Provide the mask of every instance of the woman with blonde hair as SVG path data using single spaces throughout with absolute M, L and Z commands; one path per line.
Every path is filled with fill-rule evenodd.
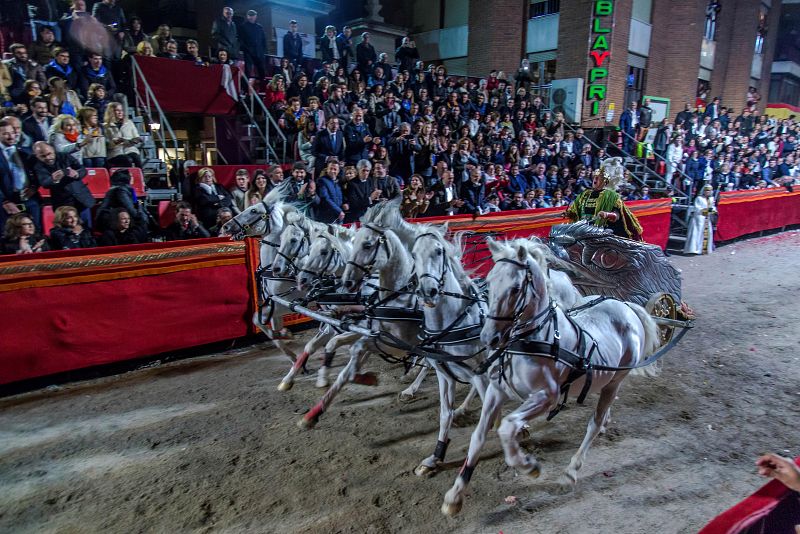
M 106 142 L 102 127 L 99 122 L 98 111 L 91 107 L 84 107 L 79 111 L 78 116 L 81 126 L 81 132 L 86 143 L 82 150 L 82 154 L 84 166 L 97 168 L 105 166 L 107 153 Z
M 109 167 L 142 167 L 142 162 L 138 147 L 143 142 L 133 122 L 126 117 L 124 106 L 117 102 L 111 102 L 107 106 L 103 125 L 107 142 L 107 163 Z
M 51 245 L 54 250 L 61 250 L 97 247 L 96 242 L 90 231 L 84 227 L 75 207 L 67 205 L 56 208 L 53 221 L 54 227 L 51 231 Z
M 172 39 L 171 29 L 169 25 L 165 24 L 162 24 L 158 26 L 156 34 L 150 38 L 151 47 L 155 55 L 165 51 L 167 42 Z M 137 53 L 139 53 L 139 46 L 142 44 L 137 45 Z
M 146 41 L 141 41 L 136 47 L 136 54 L 134 54 L 138 56 L 151 57 L 157 57 L 153 46 L 150 42 Z
M 197 217 L 206 228 L 212 228 L 216 223 L 218 210 L 222 208 L 233 209 L 233 201 L 229 192 L 217 182 L 214 171 L 208 167 L 204 167 L 199 170 L 197 174 L 196 184 L 197 186 L 194 193 L 194 203 Z
M 87 140 L 81 132 L 78 121 L 71 115 L 62 114 L 56 117 L 50 131 L 49 141 L 58 154 L 65 154 L 71 156 L 84 166 L 82 149 L 89 144 L 89 140 Z

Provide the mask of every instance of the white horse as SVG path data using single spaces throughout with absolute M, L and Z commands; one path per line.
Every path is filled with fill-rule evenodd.
M 417 281 L 417 294 L 423 303 L 425 320 L 422 336 L 433 349 L 446 354 L 427 360 L 436 372 L 439 387 L 440 405 L 440 424 L 437 444 L 433 454 L 422 461 L 414 471 L 419 476 L 429 476 L 436 473 L 444 459 L 449 441 L 448 435 L 454 418 L 466 412 L 469 403 L 477 392 L 483 399 L 487 383 L 486 375 L 473 373 L 473 367 L 485 361 L 485 350 L 479 336 L 486 307 L 478 288 L 464 270 L 461 259 L 463 253 L 460 236 L 456 236 L 455 244 L 445 240 L 446 227 L 419 225 L 420 234 L 416 237 L 412 250 Z M 455 409 L 456 381 L 471 384 L 470 392 L 460 407 Z
M 269 295 L 286 294 L 294 287 L 294 280 L 273 277 L 269 268 L 275 260 L 280 236 L 284 228 L 288 223 L 286 219 L 288 215 L 297 211 L 295 207 L 280 200 L 284 194 L 283 188 L 274 188 L 261 202 L 249 207 L 223 225 L 222 231 L 236 241 L 248 237 L 260 237 L 260 265 L 258 271 L 259 281 L 262 285 L 265 301 L 253 317 L 252 321 L 273 343 L 280 351 L 294 362 L 297 357 L 287 345 L 288 332 L 283 325 L 283 315 L 291 311 L 267 299 Z M 268 325 L 261 319 L 268 316 Z
M 519 407 L 503 419 L 498 431 L 507 465 L 536 478 L 540 472 L 538 460 L 520 450 L 517 436 L 526 423 L 557 406 L 562 386 L 566 386 L 569 396 L 581 396 L 588 392 L 601 394 L 582 443 L 570 462 L 565 474 L 567 480 L 574 484 L 592 441 L 606 422 L 621 383 L 633 367 L 646 359 L 659 345 L 658 329 L 652 317 L 640 306 L 613 300 L 604 300 L 568 316 L 548 295 L 546 267 L 533 258 L 525 246 L 513 246 L 489 240 L 488 244 L 495 263 L 487 278 L 489 286 L 489 311 L 480 338 L 490 349 L 506 349 L 514 337 L 544 344 L 533 350 L 534 357 L 527 353 L 507 354 L 504 362 L 497 360 L 490 371 L 490 384 L 487 390 L 479 423 L 473 433 L 465 462 L 451 489 L 445 495 L 442 510 L 447 516 L 457 514 L 463 505 L 464 495 L 489 430 L 500 415 L 503 403 L 513 397 L 520 403 Z M 544 349 L 557 341 L 561 348 L 591 359 L 591 364 L 619 370 L 590 370 L 591 382 L 585 392 L 586 373 L 567 386 L 571 367 L 547 356 Z M 656 371 L 650 367 L 639 370 L 651 375 Z
M 350 351 L 350 359 L 333 384 L 321 399 L 297 424 L 305 429 L 316 425 L 320 417 L 329 407 L 340 390 L 350 381 L 366 385 L 373 385 L 377 382 L 374 373 L 360 373 L 369 353 L 385 353 L 399 359 L 407 357 L 407 348 L 416 345 L 420 323 L 409 315 L 405 320 L 398 320 L 398 316 L 417 308 L 416 296 L 407 290 L 412 273 L 413 263 L 409 250 L 413 243 L 417 231 L 413 226 L 390 229 L 396 219 L 394 212 L 399 218 L 398 201 L 381 203 L 370 208 L 362 220 L 362 225 L 356 233 L 352 251 L 343 274 L 343 287 L 349 291 L 356 291 L 365 279 L 375 271 L 378 276 L 378 288 L 376 300 L 380 305 L 379 313 L 391 313 L 393 318 L 382 320 L 378 316 L 367 323 L 377 335 L 366 337 L 351 333 L 351 340 L 355 342 Z

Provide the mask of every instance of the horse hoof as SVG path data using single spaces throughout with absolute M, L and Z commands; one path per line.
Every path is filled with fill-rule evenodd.
M 307 430 L 313 429 L 317 424 L 318 420 L 314 418 L 308 419 L 304 417 L 297 422 L 297 425 L 300 429 Z
M 541 469 L 540 465 L 536 464 L 526 475 L 534 479 L 536 479 L 540 477 L 541 473 Z
M 461 511 L 463 504 L 460 500 L 452 503 L 444 502 L 442 505 L 441 510 L 443 514 L 449 517 L 452 517 L 458 514 Z
M 422 464 L 421 464 L 414 470 L 414 474 L 419 477 L 424 477 L 428 478 L 434 476 L 438 471 L 438 467 L 432 467 Z
M 285 340 L 293 340 L 294 338 L 294 334 L 289 330 L 285 328 L 284 328 L 280 330 L 279 335 L 280 339 Z
M 293 386 L 293 382 L 288 382 L 282 381 L 279 385 L 277 389 L 282 392 L 285 392 L 291 390 Z
M 398 398 L 399 402 L 404 403 L 409 403 L 413 401 L 414 399 L 414 395 L 405 391 L 399 393 Z
M 378 386 L 378 378 L 376 374 L 372 372 L 368 372 L 366 373 L 360 373 L 355 375 L 353 379 L 353 383 L 361 385 L 370 386 Z
M 329 385 L 329 381 L 326 379 L 322 378 L 318 378 L 315 383 L 316 388 L 327 388 Z

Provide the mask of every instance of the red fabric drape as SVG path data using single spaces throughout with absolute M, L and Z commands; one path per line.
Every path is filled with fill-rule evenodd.
M 236 103 L 228 94 L 222 84 L 223 67 L 219 65 L 197 66 L 193 62 L 160 58 L 141 57 L 137 55 L 136 59 L 147 82 L 150 86 L 164 112 L 181 113 L 194 113 L 210 115 L 227 115 L 234 112 Z M 238 89 L 238 68 L 231 67 L 234 82 Z
M 756 232 L 783 227 L 800 223 L 800 191 L 790 193 L 783 188 L 747 191 L 734 191 L 721 193 L 717 208 L 719 213 L 715 241 L 725 241 Z

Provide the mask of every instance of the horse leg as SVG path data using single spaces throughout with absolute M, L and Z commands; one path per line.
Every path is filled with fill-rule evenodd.
M 479 422 L 472 434 L 466 459 L 452 487 L 445 495 L 441 510 L 445 515 L 452 516 L 460 512 L 463 505 L 464 495 L 473 472 L 478 462 L 480 452 L 485 442 L 489 429 L 493 426 L 494 422 L 500 414 L 502 406 L 507 398 L 504 393 L 493 386 L 489 386 L 483 405 Z
M 568 467 L 565 472 L 566 481 L 573 485 L 577 483 L 577 472 L 582 467 L 589 449 L 594 439 L 604 426 L 610 413 L 610 408 L 617 394 L 625 373 L 621 377 L 615 378 L 601 390 L 600 396 L 594 414 L 588 424 L 586 434 L 580 447 L 572 458 Z
M 418 390 L 421 386 L 428 372 L 429 368 L 427 364 L 421 365 L 421 367 L 415 379 L 409 387 L 403 390 L 399 395 L 399 400 L 402 402 L 407 402 L 412 400 Z
M 282 316 L 285 309 L 275 304 L 272 318 L 269 325 L 264 324 L 261 320 L 261 311 L 257 311 L 253 317 L 253 324 L 258 328 L 272 341 L 273 345 L 294 363 L 297 359 L 297 355 L 290 349 L 284 340 L 279 338 L 281 337 L 275 333 L 282 329 L 283 321 Z
M 443 462 L 449 442 L 448 435 L 453 419 L 453 409 L 455 402 L 455 381 L 442 370 L 438 364 L 432 364 L 435 366 L 437 379 L 439 387 L 440 405 L 440 424 L 437 445 L 433 454 L 422 461 L 414 471 L 417 476 L 431 476 L 437 472 L 440 464 Z
M 507 465 L 516 469 L 523 474 L 527 474 L 535 478 L 540 475 L 540 464 L 533 455 L 523 454 L 519 446 L 517 436 L 526 426 L 527 422 L 547 411 L 552 402 L 552 397 L 558 393 L 544 390 L 530 396 L 515 410 L 504 418 L 498 430 L 499 435 L 504 451 Z
M 366 340 L 362 339 L 353 346 L 350 352 L 351 354 L 349 362 L 339 374 L 335 382 L 316 405 L 298 421 L 298 427 L 306 429 L 313 428 L 317 423 L 320 417 L 329 407 L 340 390 L 349 382 L 353 381 L 356 377 L 358 371 L 368 356 L 368 352 L 366 346 Z
M 299 371 L 305 367 L 308 357 L 319 349 L 323 342 L 327 342 L 331 335 L 330 327 L 326 326 L 319 329 L 316 335 L 304 346 L 304 350 L 297 358 L 287 374 L 278 386 L 278 391 L 289 391 L 293 386 L 294 382 L 294 378 Z
M 486 382 L 483 376 L 474 375 L 471 380 L 471 388 L 461 405 L 454 411 L 454 418 L 459 418 L 464 416 L 467 412 L 469 404 L 474 398 L 477 393 L 483 401 L 485 396 L 486 388 Z
M 325 346 L 324 353 L 323 365 L 319 368 L 315 385 L 318 389 L 328 387 L 329 383 L 329 373 L 332 361 L 336 351 L 340 347 L 345 344 L 355 342 L 361 335 L 353 333 L 346 332 L 329 339 Z

